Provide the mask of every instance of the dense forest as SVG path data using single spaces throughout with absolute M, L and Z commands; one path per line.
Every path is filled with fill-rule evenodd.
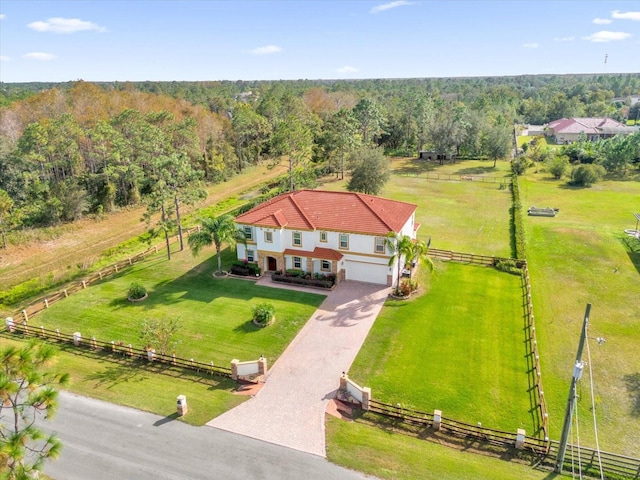
M 146 203 L 150 215 L 157 212 L 165 224 L 179 216 L 179 204 L 194 202 L 203 195 L 202 182 L 221 182 L 257 162 L 289 162 L 289 177 L 280 185 L 282 190 L 312 186 L 318 173 L 344 176 L 346 170 L 355 171 L 382 152 L 388 155 L 413 155 L 425 148 L 465 157 L 501 159 L 512 153 L 514 124 L 543 124 L 563 117 L 604 116 L 623 121 L 640 117 L 640 104 L 630 105 L 629 96 L 640 94 L 640 74 L 532 76 L 471 78 L 232 82 L 90 82 L 0 84 L 0 232 L 75 220 L 87 214 L 102 214 L 127 205 Z M 608 171 L 624 175 L 640 155 L 640 134 L 623 139 L 611 139 L 596 146 L 581 142 L 565 152 L 560 160 L 537 145 L 528 150 L 527 160 L 598 164 Z

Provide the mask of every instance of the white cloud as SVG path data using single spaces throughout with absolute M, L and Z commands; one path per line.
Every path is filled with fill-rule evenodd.
M 4 14 L 0 14 L 0 20 L 5 19 L 6 17 L 6 15 Z
M 50 18 L 45 21 L 37 21 L 29 23 L 27 26 L 32 29 L 41 32 L 64 33 L 62 34 L 75 33 L 81 31 L 90 31 L 107 32 L 106 28 L 100 26 L 92 22 L 75 19 L 56 17 Z
M 523 44 L 523 47 L 526 48 L 531 49 L 535 49 L 539 47 L 541 45 L 538 43 L 533 42 L 531 43 L 527 43 Z
M 598 43 L 602 43 L 606 42 L 623 40 L 628 38 L 632 36 L 631 34 L 624 32 L 601 31 L 593 34 L 589 36 L 582 38 L 585 40 Z
M 274 54 L 275 53 L 281 52 L 282 50 L 281 48 L 275 45 L 268 45 L 266 46 L 258 47 L 252 50 L 250 50 L 247 52 L 256 55 Z
M 559 42 L 570 42 L 575 40 L 575 37 L 571 36 L 569 37 L 558 37 L 554 38 L 554 41 Z
M 592 22 L 592 23 L 597 24 L 602 24 L 602 25 L 606 24 L 610 24 L 614 21 L 613 20 L 604 18 L 594 18 Z
M 640 21 L 640 11 L 636 11 L 622 12 L 618 10 L 615 10 L 611 12 L 611 14 L 612 18 L 617 19 L 629 20 Z
M 370 13 L 374 14 L 391 9 L 403 6 L 410 5 L 413 3 L 405 0 L 397 0 L 387 3 L 383 4 L 373 7 L 370 11 Z
M 24 58 L 36 60 L 47 61 L 57 58 L 55 55 L 47 53 L 41 52 L 33 52 L 23 55 L 23 59 Z
M 336 72 L 341 73 L 355 73 L 359 71 L 358 69 L 352 66 L 346 65 L 342 67 L 336 69 Z
M 0 62 L 7 62 L 11 60 L 11 58 L 7 56 L 1 55 L 0 56 Z

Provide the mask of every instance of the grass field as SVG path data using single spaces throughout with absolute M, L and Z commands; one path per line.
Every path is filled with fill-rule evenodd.
M 640 305 L 637 300 L 640 289 L 640 245 L 634 254 L 625 245 L 624 229 L 636 227 L 632 212 L 640 211 L 640 183 L 636 181 L 605 181 L 587 189 L 567 188 L 563 181 L 554 181 L 543 173 L 528 175 L 520 181 L 523 206 L 548 206 L 561 209 L 556 218 L 525 217 L 527 248 L 546 397 L 549 405 L 552 438 L 559 437 L 564 410 L 586 304 L 592 303 L 589 329 L 591 364 L 593 369 L 598 426 L 601 449 L 640 457 L 640 357 L 637 350 L 640 345 Z M 580 427 L 582 441 L 593 447 L 594 443 L 588 373 L 586 369 L 579 390 L 579 413 L 586 425 Z M 598 346 L 595 337 L 606 337 L 606 343 Z
M 172 371 L 159 364 L 150 364 L 144 361 L 133 363 L 124 360 L 115 362 L 104 356 L 63 344 L 51 367 L 55 370 L 70 373 L 70 381 L 66 389 L 78 394 L 100 399 L 177 419 L 193 425 L 200 426 L 231 408 L 244 401 L 249 397 L 232 394 L 237 386 L 232 380 L 212 376 Z M 189 413 L 183 417 L 176 417 L 176 399 L 177 395 L 187 395 Z M 3 333 L 0 337 L 0 348 L 11 345 L 21 344 Z
M 213 248 L 207 248 L 195 259 L 188 249 L 183 252 L 175 252 L 170 262 L 160 253 L 114 277 L 105 280 L 56 303 L 33 319 L 31 323 L 70 333 L 78 331 L 86 338 L 93 336 L 104 341 L 121 341 L 142 347 L 139 340 L 142 320 L 148 318 L 179 318 L 181 343 L 176 347 L 176 354 L 184 358 L 193 358 L 199 361 L 227 365 L 232 359 L 253 360 L 263 354 L 271 365 L 282 352 L 322 301 L 325 296 L 287 290 L 257 286 L 252 281 L 228 278 L 216 279 L 211 274 L 218 266 Z M 272 303 L 276 312 L 276 322 L 268 328 L 257 327 L 251 323 L 253 305 L 266 301 Z M 133 282 L 138 282 L 147 288 L 150 297 L 143 302 L 131 304 L 126 298 L 127 288 Z M 226 250 L 225 257 L 227 262 L 235 255 Z
M 524 464 L 505 461 L 497 458 L 475 454 L 415 438 L 394 434 L 390 431 L 354 422 L 346 422 L 327 416 L 326 428 L 327 440 L 327 456 L 330 461 L 380 478 L 402 480 L 514 480 L 548 480 L 565 477 L 542 470 L 538 470 Z
M 388 301 L 376 321 L 349 373 L 354 380 L 371 388 L 375 399 L 429 412 L 439 408 L 445 417 L 474 424 L 481 422 L 483 426 L 513 432 L 522 427 L 531 435 L 537 434 L 537 423 L 529 411 L 535 406 L 530 403 L 524 341 L 521 281 L 519 277 L 485 267 L 438 262 L 436 271 L 430 275 L 428 293 L 408 301 Z

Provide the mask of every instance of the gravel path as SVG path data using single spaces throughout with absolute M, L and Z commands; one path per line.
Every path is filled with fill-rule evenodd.
M 339 385 L 339 377 L 343 371 L 348 371 L 381 308 L 388 293 L 388 287 L 344 280 L 329 295 L 267 374 L 265 384 L 255 397 L 209 422 L 209 426 L 325 457 L 324 415 L 329 400 L 333 397 Z

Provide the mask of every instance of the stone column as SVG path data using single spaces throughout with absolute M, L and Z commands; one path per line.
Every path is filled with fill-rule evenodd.
M 442 417 L 442 411 L 436 409 L 435 411 L 434 409 L 433 428 L 434 430 L 438 431 L 441 429 Z
M 82 337 L 80 332 L 74 332 L 73 337 L 73 343 L 75 346 L 79 346 L 80 342 Z
M 238 366 L 239 360 L 237 359 L 233 359 L 231 362 L 231 377 L 232 379 L 237 381 L 238 379 Z
M 258 365 L 259 373 L 261 375 L 266 375 L 267 373 L 267 360 L 262 355 L 258 361 Z
M 369 410 L 369 402 L 371 398 L 371 388 L 367 387 L 363 387 L 365 388 L 362 388 L 362 406 L 363 410 Z
M 524 447 L 526 432 L 524 429 L 517 429 L 517 433 L 516 437 L 515 446 L 516 449 L 523 449 Z
M 5 321 L 6 329 L 11 333 L 13 333 L 15 330 L 15 325 L 14 321 L 12 317 L 7 317 Z

